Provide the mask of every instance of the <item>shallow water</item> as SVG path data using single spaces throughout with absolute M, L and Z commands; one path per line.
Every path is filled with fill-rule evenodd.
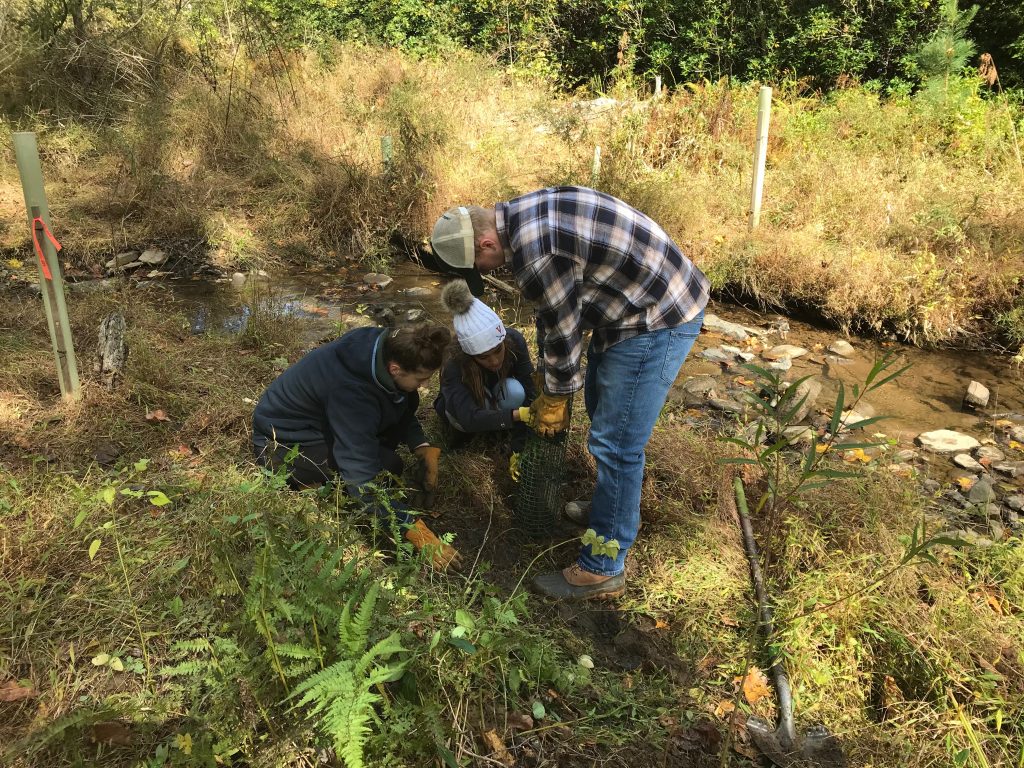
M 1024 377 L 1008 357 L 993 353 L 921 348 L 853 336 L 789 319 L 790 330 L 784 342 L 808 348 L 811 354 L 795 359 L 785 378 L 792 380 L 805 375 L 818 375 L 826 386 L 818 405 L 831 402 L 840 379 L 849 385 L 863 380 L 876 358 L 893 354 L 899 367 L 909 364 L 911 368 L 896 380 L 865 398 L 876 411 L 889 417 L 871 428 L 909 444 L 918 433 L 944 427 L 984 437 L 987 429 L 984 416 L 997 412 L 1024 412 Z M 257 304 L 272 307 L 275 312 L 302 319 L 308 343 L 341 333 L 347 326 L 372 321 L 406 322 L 408 310 L 421 310 L 426 318 L 448 325 L 450 317 L 439 301 L 443 277 L 406 263 L 393 273 L 394 282 L 382 290 L 360 293 L 361 273 L 343 277 L 328 273 L 309 273 L 252 281 L 240 292 L 227 281 L 182 281 L 167 284 L 189 314 L 192 332 L 241 333 Z M 724 343 L 742 345 L 712 333 L 703 333 L 681 373 L 681 378 L 705 374 L 722 375 L 722 367 L 698 356 L 701 350 Z M 532 324 L 529 308 L 518 298 L 489 288 L 485 298 L 508 323 L 523 325 Z M 763 329 L 778 315 L 715 302 L 707 310 L 727 320 Z M 985 415 L 961 411 L 962 396 L 973 379 L 989 387 L 992 397 Z M 857 350 L 849 366 L 826 365 L 826 347 L 837 338 L 847 338 Z

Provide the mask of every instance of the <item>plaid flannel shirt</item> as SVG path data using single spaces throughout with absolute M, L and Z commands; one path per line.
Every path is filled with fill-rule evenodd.
M 581 358 L 584 331 L 591 329 L 593 350 L 600 352 L 621 341 L 651 331 L 679 326 L 695 318 L 709 301 L 709 280 L 689 261 L 662 228 L 649 217 L 610 195 L 580 187 L 551 187 L 495 205 L 498 233 L 511 253 L 510 267 L 523 296 L 537 307 L 538 341 L 542 349 L 546 392 L 565 395 L 582 389 Z

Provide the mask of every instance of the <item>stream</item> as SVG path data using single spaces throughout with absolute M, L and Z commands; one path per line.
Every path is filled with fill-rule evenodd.
M 979 500 L 987 511 L 975 526 L 995 539 L 1021 529 L 1017 514 L 1024 490 L 1024 378 L 1009 357 L 987 352 L 946 349 L 922 349 L 894 342 L 862 338 L 726 303 L 711 302 L 705 327 L 670 396 L 687 424 L 735 421 L 737 416 L 727 405 L 741 403 L 754 375 L 738 360 L 717 363 L 704 355 L 720 356 L 723 345 L 752 358 L 751 363 L 763 366 L 770 362 L 762 355 L 777 344 L 797 345 L 808 352 L 792 359 L 785 381 L 813 375 L 823 388 L 808 419 L 820 432 L 827 421 L 840 380 L 847 386 L 847 403 L 853 383 L 863 382 L 876 358 L 893 355 L 896 367 L 911 366 L 899 378 L 866 396 L 857 411 L 886 418 L 867 427 L 868 437 L 890 445 L 867 453 L 874 459 L 884 452 L 892 470 L 921 478 L 924 489 L 953 509 L 975 511 Z M 448 325 L 451 319 L 439 300 L 444 278 L 407 262 L 391 273 L 370 278 L 386 283 L 380 287 L 367 284 L 362 273 L 345 275 L 329 272 L 247 277 L 244 287 L 239 279 L 162 282 L 187 314 L 193 333 L 241 333 L 256 311 L 300 319 L 303 338 L 311 346 L 355 326 L 373 324 L 391 325 L 425 319 Z M 510 325 L 531 325 L 531 312 L 517 296 L 489 287 L 484 298 Z M 917 444 L 920 433 L 950 429 L 979 443 L 952 452 L 927 450 Z M 988 405 L 976 410 L 965 410 L 962 403 L 972 380 L 990 390 Z M 853 345 L 844 358 L 828 350 L 839 339 Z M 1002 522 L 994 522 L 992 506 L 1002 502 Z M 747 340 L 734 338 L 736 327 L 747 329 Z

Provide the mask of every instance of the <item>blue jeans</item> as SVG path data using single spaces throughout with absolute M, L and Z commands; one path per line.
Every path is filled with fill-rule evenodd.
M 623 571 L 627 552 L 635 539 L 640 524 L 640 504 L 646 447 L 669 390 L 699 333 L 703 320 L 703 313 L 682 326 L 647 333 L 619 342 L 603 352 L 588 351 L 584 391 L 586 408 L 591 420 L 589 449 L 597 464 L 597 479 L 589 516 L 589 526 L 607 541 L 618 540 L 619 550 L 616 558 L 593 554 L 589 545 L 582 548 L 578 562 L 584 570 L 600 575 L 616 575 Z

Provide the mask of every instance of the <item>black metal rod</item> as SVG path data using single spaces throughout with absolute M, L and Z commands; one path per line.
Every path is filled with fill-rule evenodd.
M 759 611 L 759 627 L 766 644 L 771 642 L 774 635 L 773 613 L 768 601 L 759 560 L 759 554 L 750 521 L 745 493 L 741 477 L 735 477 L 734 484 L 738 514 L 740 521 L 744 546 L 747 557 Z M 779 716 L 778 721 L 780 737 L 789 741 L 783 747 L 789 749 L 795 744 L 796 739 L 791 688 L 781 656 L 774 660 L 770 670 L 778 701 Z

